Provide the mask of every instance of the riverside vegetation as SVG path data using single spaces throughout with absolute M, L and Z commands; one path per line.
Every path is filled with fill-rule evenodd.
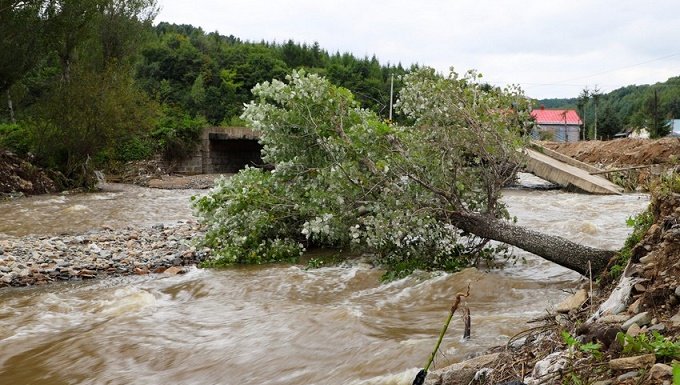
M 316 44 L 250 42 L 205 31 L 189 25 L 152 24 L 158 10 L 157 0 L 27 0 L 0 0 L 0 53 L 0 146 L 22 156 L 32 155 L 33 164 L 62 172 L 69 187 L 92 187 L 96 181 L 92 170 L 103 169 L 110 173 L 119 171 L 125 162 L 149 158 L 157 154 L 176 159 L 186 155 L 197 143 L 201 129 L 209 125 L 239 125 L 243 104 L 252 99 L 251 89 L 257 83 L 285 75 L 297 67 L 324 74 L 336 83 L 354 90 L 363 105 L 386 117 L 388 112 L 391 75 L 397 76 L 396 89 L 401 87 L 398 76 L 408 71 L 400 65 L 382 64 L 374 57 L 359 58 L 347 53 L 329 53 Z
M 271 262 L 296 259 L 307 247 L 328 247 L 369 253 L 396 278 L 417 269 L 455 270 L 496 256 L 487 240 L 492 239 L 517 246 L 583 274 L 602 272 L 615 252 L 587 247 L 559 237 L 549 236 L 513 225 L 501 200 L 501 189 L 513 179 L 523 160 L 522 148 L 526 145 L 530 125 L 528 103 L 518 88 L 491 88 L 479 82 L 480 75 L 473 71 L 461 76 L 453 71 L 446 77 L 424 68 L 405 76 L 396 107 L 409 119 L 410 124 L 393 124 L 360 107 L 349 90 L 335 86 L 319 75 L 295 72 L 284 81 L 265 82 L 253 88 L 256 100 L 247 105 L 243 117 L 261 136 L 263 161 L 276 165 L 272 172 L 249 168 L 230 178 L 221 180 L 213 191 L 195 202 L 198 214 L 208 226 L 206 242 L 214 251 L 212 265 Z
M 253 98 L 252 89 L 256 84 L 287 75 L 297 68 L 324 76 L 334 84 L 351 90 L 359 104 L 384 119 L 389 116 L 391 78 L 397 93 L 403 86 L 402 76 L 417 68 L 396 63 L 381 63 L 375 56 L 357 57 L 349 53 L 328 52 L 316 43 L 300 44 L 282 37 L 282 43 L 244 41 L 235 36 L 204 32 L 200 27 L 163 23 L 153 24 L 158 8 L 157 0 L 0 0 L 0 35 L 5 37 L 0 44 L 0 146 L 22 156 L 32 154 L 35 165 L 63 172 L 67 187 L 92 187 L 95 181 L 92 172 L 95 168 L 117 173 L 125 162 L 149 158 L 159 153 L 171 158 L 182 157 L 194 148 L 201 129 L 207 125 L 241 125 L 242 106 Z M 680 82 L 677 77 L 652 86 L 630 86 L 581 101 L 575 99 L 533 101 L 534 105 L 544 104 L 549 107 L 580 107 L 591 132 L 597 115 L 599 136 L 607 138 L 624 128 L 637 128 L 677 116 L 680 112 Z M 409 119 L 406 115 L 397 113 L 392 119 L 404 123 Z

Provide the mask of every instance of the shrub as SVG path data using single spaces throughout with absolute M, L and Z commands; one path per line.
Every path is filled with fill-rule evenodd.
M 184 112 L 165 106 L 162 117 L 152 134 L 152 138 L 156 140 L 159 148 L 163 156 L 166 160 L 182 160 L 192 154 L 199 143 L 202 131 L 208 124 L 205 118 L 200 116 L 193 117 Z
M 30 133 L 24 126 L 17 124 L 6 124 L 0 123 L 0 148 L 5 148 L 22 155 L 28 153 L 31 149 L 32 145 Z

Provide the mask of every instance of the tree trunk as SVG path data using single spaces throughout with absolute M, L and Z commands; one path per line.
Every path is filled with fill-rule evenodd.
M 7 100 L 9 113 L 10 117 L 10 121 L 12 124 L 16 124 L 15 116 L 14 114 L 13 105 L 9 88 L 6 90 L 6 94 Z
M 588 263 L 590 261 L 593 276 L 597 276 L 605 270 L 611 258 L 616 255 L 616 251 L 593 248 L 579 244 L 558 236 L 549 235 L 514 225 L 504 221 L 474 213 L 455 213 L 455 225 L 460 229 L 478 236 L 502 242 L 522 249 L 586 276 L 590 273 Z

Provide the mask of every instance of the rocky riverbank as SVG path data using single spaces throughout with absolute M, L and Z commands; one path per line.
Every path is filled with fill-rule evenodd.
M 676 174 L 665 183 L 656 186 L 648 214 L 636 220 L 640 232 L 629 246 L 629 258 L 622 257 L 613 263 L 607 275 L 586 284 L 570 297 L 553 309 L 547 309 L 548 314 L 534 322 L 533 327 L 511 338 L 505 346 L 493 349 L 485 355 L 430 373 L 425 384 L 434 385 L 510 385 L 575 384 L 618 385 L 676 385 L 679 380 L 673 380 L 673 366 L 680 377 L 680 175 Z M 611 274 L 621 276 L 611 283 Z
M 210 249 L 197 247 L 196 242 L 202 234 L 201 228 L 195 221 L 171 226 L 156 225 L 150 228 L 105 229 L 80 235 L 34 236 L 16 237 L 0 240 L 0 287 L 39 285 L 58 281 L 81 280 L 125 275 L 159 273 L 177 274 L 184 272 L 184 268 L 204 261 L 210 254 Z

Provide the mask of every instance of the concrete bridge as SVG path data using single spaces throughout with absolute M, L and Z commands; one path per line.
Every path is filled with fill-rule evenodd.
M 261 152 L 262 146 L 258 143 L 259 136 L 250 129 L 242 127 L 209 127 L 203 130 L 200 143 L 193 155 L 179 164 L 176 169 L 177 172 L 190 175 L 220 173 L 236 173 L 247 165 L 262 166 Z
M 623 188 L 598 175 L 591 175 L 591 173 L 601 172 L 602 170 L 553 151 L 534 143 L 531 148 L 526 149 L 527 156 L 527 170 L 539 177 L 565 187 L 573 186 L 588 193 L 599 194 L 623 194 Z

